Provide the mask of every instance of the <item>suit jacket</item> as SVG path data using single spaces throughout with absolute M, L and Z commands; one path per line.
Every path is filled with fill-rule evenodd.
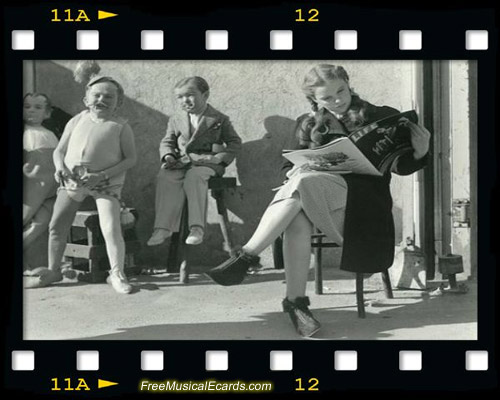
M 172 155 L 178 159 L 190 153 L 213 155 L 222 163 L 203 163 L 193 162 L 193 165 L 201 165 L 209 167 L 215 170 L 218 175 L 223 175 L 226 166 L 232 162 L 241 148 L 242 141 L 230 122 L 229 117 L 208 105 L 199 122 L 197 129 L 191 133 L 189 115 L 185 112 L 176 114 L 171 117 L 168 124 L 166 134 L 161 141 L 159 151 L 161 161 L 167 155 Z M 212 144 L 226 145 L 224 151 L 215 154 L 212 150 Z
M 395 237 L 395 231 L 392 210 L 393 203 L 390 189 L 391 173 L 389 172 L 382 176 L 351 174 L 341 175 L 347 182 L 348 189 L 344 225 L 344 238 L 341 265 L 341 269 L 354 272 L 373 273 L 387 270 L 392 264 L 394 259 Z M 405 153 L 398 158 L 392 168 L 392 172 L 401 175 L 408 175 L 424 167 L 428 160 L 429 154 L 419 160 L 415 160 L 412 153 Z M 385 106 L 379 107 L 365 102 L 366 124 L 399 113 L 395 109 Z M 286 161 L 282 172 L 283 174 L 292 167 L 291 163 Z M 298 118 L 298 130 L 304 116 Z M 297 139 L 295 139 L 296 148 L 301 147 Z

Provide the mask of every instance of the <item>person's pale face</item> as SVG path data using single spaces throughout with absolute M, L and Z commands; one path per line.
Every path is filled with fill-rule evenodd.
M 351 92 L 348 83 L 342 79 L 334 79 L 326 81 L 325 85 L 314 88 L 314 97 L 319 107 L 323 107 L 338 115 L 343 114 L 348 110 L 352 99 Z
M 198 89 L 196 85 L 192 83 L 188 83 L 187 85 L 177 88 L 174 91 L 175 96 L 178 103 L 181 108 L 185 111 L 191 114 L 200 114 L 204 109 L 206 105 L 209 95 L 208 91 L 203 93 Z
M 112 116 L 118 105 L 118 88 L 112 82 L 102 82 L 92 85 L 87 91 L 84 102 L 92 114 L 99 118 L 108 118 Z
M 36 126 L 40 126 L 44 120 L 50 117 L 50 113 L 47 109 L 47 100 L 42 96 L 29 96 L 24 99 L 23 110 L 23 118 L 25 123 L 31 125 Z

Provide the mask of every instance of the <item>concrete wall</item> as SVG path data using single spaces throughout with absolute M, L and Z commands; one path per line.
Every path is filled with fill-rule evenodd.
M 151 233 L 154 216 L 155 177 L 159 168 L 158 145 L 164 133 L 169 117 L 177 108 L 171 91 L 175 83 L 186 76 L 199 75 L 207 79 L 211 87 L 210 104 L 228 115 L 244 141 L 242 153 L 228 169 L 227 175 L 239 177 L 239 188 L 226 196 L 235 243 L 243 243 L 251 236 L 263 212 L 273 195 L 272 188 L 280 184 L 277 173 L 281 164 L 281 151 L 286 145 L 295 117 L 310 110 L 300 90 L 301 77 L 318 61 L 99 61 L 103 74 L 111 75 L 125 87 L 126 100 L 120 113 L 127 118 L 135 134 L 139 163 L 128 174 L 123 196 L 126 203 L 139 210 L 138 233 L 141 240 L 146 241 Z M 401 110 L 412 109 L 411 61 L 337 61 L 327 61 L 343 65 L 350 74 L 352 87 L 364 98 L 375 104 L 391 106 Z M 36 89 L 49 95 L 55 105 L 72 115 L 82 110 L 83 87 L 73 81 L 72 73 L 77 61 L 36 61 Z M 214 205 L 212 200 L 209 205 L 208 226 L 208 238 L 205 243 L 192 250 L 195 260 L 208 264 L 217 263 L 226 256 L 222 248 L 222 236 L 216 222 Z M 393 182 L 394 210 L 396 221 L 397 241 L 401 241 L 402 195 L 405 185 L 411 185 L 411 177 L 395 178 Z M 166 245 L 153 248 L 144 247 L 139 257 L 139 263 L 155 266 L 166 265 Z
M 451 106 L 452 118 L 451 146 L 452 182 L 452 195 L 453 199 L 471 199 L 471 162 L 477 163 L 477 160 L 471 161 L 469 155 L 470 142 L 469 119 L 469 90 L 468 61 L 456 60 L 451 63 L 451 96 L 452 102 Z M 470 248 L 471 240 L 471 233 L 469 227 L 454 227 L 452 231 L 452 249 L 453 253 L 462 255 L 464 263 L 464 276 L 471 276 L 471 263 L 472 265 Z

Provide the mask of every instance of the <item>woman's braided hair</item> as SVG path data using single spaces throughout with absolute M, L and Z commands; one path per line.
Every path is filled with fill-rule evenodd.
M 311 69 L 305 76 L 302 85 L 302 90 L 311 106 L 312 113 L 299 118 L 297 133 L 300 147 L 304 148 L 307 147 L 313 148 L 323 145 L 340 136 L 345 136 L 351 131 L 363 125 L 367 119 L 365 113 L 366 109 L 364 101 L 349 87 L 352 97 L 351 104 L 344 118 L 342 118 L 340 123 L 338 119 L 325 109 L 320 109 L 314 96 L 314 89 L 325 85 L 328 80 L 341 79 L 349 84 L 349 76 L 343 67 L 329 64 L 319 64 Z

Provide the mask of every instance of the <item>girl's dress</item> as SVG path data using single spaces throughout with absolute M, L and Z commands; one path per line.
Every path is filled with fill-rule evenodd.
M 298 170 L 294 168 L 288 173 L 289 179 L 276 194 L 271 204 L 291 197 L 298 192 L 304 212 L 316 228 L 343 247 L 341 269 L 356 272 L 373 273 L 387 270 L 393 264 L 395 243 L 394 223 L 392 213 L 392 198 L 390 192 L 391 173 L 381 177 L 375 176 L 352 174 L 339 175 L 328 172 Z M 357 98 L 353 103 L 355 107 L 362 108 L 365 125 L 399 112 L 387 106 L 378 107 Z M 422 168 L 426 164 L 427 156 L 416 161 L 411 153 L 400 156 L 391 170 L 400 175 L 408 175 Z M 338 120 L 349 133 L 361 128 L 346 117 Z M 283 169 L 291 168 L 292 164 L 287 161 Z
M 287 198 L 291 198 L 295 192 L 298 192 L 301 200 L 303 211 L 316 228 L 340 245 L 343 243 L 343 229 L 347 196 L 347 183 L 341 176 L 327 172 L 313 171 L 303 171 L 299 169 L 294 169 L 289 180 L 276 194 L 271 204 Z

